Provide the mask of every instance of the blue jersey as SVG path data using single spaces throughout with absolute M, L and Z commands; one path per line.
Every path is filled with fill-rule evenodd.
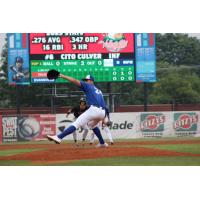
M 81 85 L 81 87 L 80 87 L 83 92 L 84 90 L 84 92 L 86 96 L 86 100 L 88 105 L 93 105 L 105 108 L 106 107 L 105 103 L 101 90 L 97 89 L 93 84 L 89 84 L 83 81 L 80 81 Z

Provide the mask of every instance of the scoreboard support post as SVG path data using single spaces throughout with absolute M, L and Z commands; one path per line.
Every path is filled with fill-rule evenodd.
M 51 92 L 51 112 L 52 114 L 56 114 L 56 111 L 54 103 L 55 103 L 55 89 L 56 91 L 55 85 L 52 85 Z
M 115 95 L 112 95 L 112 112 L 115 112 Z
M 113 109 L 112 102 L 113 104 L 112 100 L 112 96 L 111 91 L 112 93 L 111 83 L 109 82 L 108 81 L 107 86 L 108 100 L 108 105 L 110 112 L 113 112 Z
M 145 81 L 144 83 L 144 112 L 147 112 L 148 110 L 148 85 Z
M 16 106 L 17 114 L 20 114 L 21 112 L 21 108 L 20 110 L 21 104 L 21 91 L 20 93 L 21 89 L 20 85 L 16 85 Z

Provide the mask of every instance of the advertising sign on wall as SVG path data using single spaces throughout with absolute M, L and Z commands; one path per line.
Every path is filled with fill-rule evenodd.
M 3 135 L 2 140 L 3 138 L 3 142 L 16 142 L 17 140 L 17 117 L 2 117 L 2 124 L 3 130 L 2 128 Z
M 198 125 L 199 117 L 196 112 L 180 113 L 174 113 L 173 120 L 174 118 L 174 122 L 173 127 L 176 135 L 179 136 L 186 136 L 193 135 L 197 134 L 197 129 Z
M 141 114 L 140 123 L 140 129 L 142 133 L 143 136 L 146 137 L 162 136 L 165 129 L 164 125 L 166 120 L 166 118 L 164 114 L 162 113 L 143 113 Z
M 110 113 L 111 122 L 111 126 L 109 128 L 114 139 L 126 139 L 143 138 L 150 137 L 148 138 L 159 137 L 184 137 L 188 136 L 191 137 L 195 137 L 200 136 L 200 125 L 199 121 L 200 113 L 199 111 L 194 111 L 190 112 L 142 112 Z M 1 131 L 2 129 L 2 142 L 30 141 L 41 140 L 46 139 L 46 135 L 53 135 L 61 133 L 63 130 L 73 123 L 74 119 L 73 113 L 67 116 L 64 114 L 58 114 L 54 115 L 48 114 L 35 114 L 31 115 L 22 115 L 17 117 L 13 116 L 8 117 L 2 116 L 2 121 L 0 115 L 0 126 L 2 123 L 2 128 L 0 131 L 0 140 L 1 138 Z M 83 131 L 81 127 L 77 131 L 78 140 L 82 140 L 82 135 Z M 104 138 L 108 139 L 106 132 L 102 128 L 100 123 L 99 127 L 101 131 Z M 73 140 L 73 135 L 71 134 L 63 139 L 69 140 Z M 87 138 L 89 141 L 92 131 L 90 129 Z
M 9 33 L 7 34 L 8 42 L 8 81 L 10 85 L 28 85 L 30 84 L 29 61 L 29 42 L 28 33 Z
M 55 135 L 56 123 L 55 119 L 55 115 L 43 114 L 45 115 L 34 114 L 36 115 L 25 115 L 18 117 L 18 132 L 17 130 L 19 140 L 41 140 L 45 138 L 47 134 L 48 135 Z

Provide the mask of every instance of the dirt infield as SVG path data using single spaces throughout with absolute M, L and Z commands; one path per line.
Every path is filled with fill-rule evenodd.
M 88 144 L 83 147 L 76 147 L 71 144 L 67 143 L 62 144 L 58 145 L 50 143 L 51 144 L 20 144 L 10 145 L 12 144 L 6 145 L 0 145 L 0 151 L 12 150 L 21 149 L 36 149 L 36 151 L 25 153 L 18 154 L 7 156 L 0 156 L 0 161 L 11 160 L 23 160 L 30 161 L 32 165 L 42 165 L 54 163 L 64 163 L 76 160 L 89 159 L 103 158 L 107 158 L 123 156 L 139 157 L 158 156 L 200 156 L 200 154 L 187 153 L 168 150 L 164 150 L 153 148 L 147 147 L 146 149 L 145 145 L 182 144 L 200 144 L 200 140 L 178 140 L 174 141 L 141 141 L 121 142 L 117 142 L 114 146 L 110 146 L 107 148 L 96 148 Z M 138 146 L 142 145 L 143 147 Z

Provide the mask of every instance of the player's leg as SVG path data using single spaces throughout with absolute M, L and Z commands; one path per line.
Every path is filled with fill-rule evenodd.
M 52 135 L 47 135 L 47 137 L 50 141 L 54 141 L 56 144 L 60 144 L 63 138 L 68 135 L 74 132 L 75 130 L 76 132 L 76 127 L 72 125 L 71 124 L 68 128 L 64 129 L 65 130 L 57 135 L 51 136 Z
M 94 133 L 97 137 L 99 141 L 99 145 L 100 144 L 99 146 L 104 146 L 104 145 L 107 146 L 107 145 L 104 140 L 102 136 L 99 128 L 98 127 L 94 127 L 96 128 L 92 129 Z
M 87 129 L 83 129 L 83 135 L 82 140 L 85 141 L 89 130 Z
M 93 144 L 95 140 L 95 135 L 93 131 L 90 136 L 90 145 L 92 145 Z M 97 125 L 100 129 L 100 123 L 99 123 Z
M 61 133 L 55 136 L 46 135 L 49 140 L 53 140 L 55 143 L 60 144 L 63 138 L 70 134 L 71 134 L 77 129 L 87 124 L 91 121 L 95 119 L 96 120 L 102 120 L 104 118 L 105 112 L 105 111 L 99 109 L 94 107 L 91 107 L 81 115 L 67 128 Z M 98 135 L 98 139 L 99 137 L 101 141 L 100 143 L 104 144 L 104 141 L 101 135 L 97 129 L 95 129 L 96 133 L 94 134 Z
M 89 128 L 93 130 L 94 134 L 96 135 L 99 140 L 101 146 L 102 145 L 103 147 L 104 143 L 106 147 L 106 145 L 99 129 L 97 126 L 97 125 L 105 116 L 105 110 L 104 110 L 94 107 L 91 106 L 88 110 L 81 115 L 80 116 L 73 124 L 77 127 L 77 126 L 81 126 L 88 125 Z
M 75 131 L 74 130 L 73 135 L 74 142 L 77 146 L 78 145 L 77 136 L 77 132 Z
M 107 134 L 111 145 L 113 145 L 114 144 L 112 136 L 110 129 L 106 126 L 102 129 L 107 133 L 105 134 Z
M 85 125 L 85 123 L 86 125 L 89 119 L 90 119 L 86 114 L 89 109 L 88 110 L 78 117 L 68 128 L 64 129 L 64 131 L 55 136 L 53 136 L 47 135 L 47 137 L 48 139 L 53 141 L 58 144 L 60 144 L 63 138 L 66 137 L 66 136 L 71 134 L 75 131 L 80 127 Z
M 95 135 L 93 131 L 90 137 L 90 145 L 92 145 L 94 143 Z
M 94 121 L 90 121 L 88 124 L 89 127 L 93 127 L 91 128 L 98 139 L 99 141 L 99 145 L 98 143 L 97 147 L 104 147 L 108 146 L 107 143 L 106 144 L 101 134 L 100 130 L 98 126 L 99 120 L 92 120 Z
M 83 147 L 88 133 L 89 132 L 89 128 L 85 126 L 84 128 L 83 126 L 83 131 L 82 142 Z

